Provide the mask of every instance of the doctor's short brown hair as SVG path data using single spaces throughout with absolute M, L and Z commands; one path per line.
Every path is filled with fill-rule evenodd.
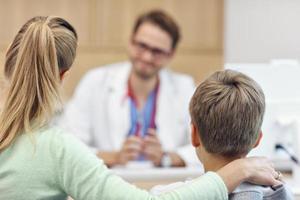
M 150 11 L 145 13 L 139 16 L 136 21 L 133 29 L 133 33 L 134 35 L 142 24 L 148 22 L 152 24 L 157 26 L 163 30 L 168 33 L 172 40 L 172 49 L 175 49 L 181 37 L 180 33 L 180 29 L 179 27 L 173 18 L 165 12 L 161 10 L 152 10 Z
M 222 71 L 217 71 L 201 83 L 197 88 L 190 102 L 190 112 L 192 120 L 197 129 L 203 145 L 207 152 L 220 155 L 226 157 L 233 157 L 247 154 L 253 147 L 258 137 L 262 124 L 265 107 L 265 99 L 264 94 L 260 86 L 252 79 L 244 74 L 231 70 L 226 70 Z

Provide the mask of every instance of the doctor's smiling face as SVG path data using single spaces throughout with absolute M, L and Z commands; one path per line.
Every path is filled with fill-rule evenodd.
M 165 31 L 158 26 L 150 22 L 143 22 L 139 27 L 136 32 L 132 36 L 129 45 L 129 57 L 131 61 L 132 65 L 133 73 L 144 79 L 148 79 L 156 76 L 158 72 L 161 68 L 169 63 L 173 55 L 174 51 L 172 47 L 172 39 L 170 35 Z

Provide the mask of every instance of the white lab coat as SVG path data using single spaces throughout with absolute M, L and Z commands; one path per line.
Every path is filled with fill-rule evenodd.
M 61 125 L 80 139 L 96 151 L 114 151 L 120 149 L 126 137 L 130 127 L 130 109 L 127 94 L 127 85 L 128 77 L 131 67 L 130 62 L 124 62 L 94 69 L 87 73 L 81 81 L 75 92 L 74 97 L 70 100 L 60 121 Z M 188 109 L 189 101 L 195 89 L 193 79 L 188 76 L 172 72 L 166 69 L 162 69 L 159 73 L 160 82 L 160 86 L 157 103 L 156 126 L 157 124 L 157 135 L 165 151 L 175 151 L 182 157 L 187 164 L 192 164 L 199 163 L 196 156 L 195 151 L 190 144 L 190 121 Z

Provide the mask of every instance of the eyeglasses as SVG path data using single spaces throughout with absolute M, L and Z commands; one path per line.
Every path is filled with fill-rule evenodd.
M 144 53 L 146 51 L 151 52 L 152 56 L 156 59 L 159 59 L 164 58 L 170 56 L 172 52 L 171 51 L 167 51 L 159 48 L 151 47 L 145 43 L 143 42 L 137 41 L 133 39 L 132 42 L 132 43 L 139 53 Z

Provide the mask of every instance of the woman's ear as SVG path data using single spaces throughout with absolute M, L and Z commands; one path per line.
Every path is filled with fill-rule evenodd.
M 194 123 L 192 121 L 191 126 L 191 141 L 192 145 L 196 148 L 200 146 L 201 144 L 198 131 Z

